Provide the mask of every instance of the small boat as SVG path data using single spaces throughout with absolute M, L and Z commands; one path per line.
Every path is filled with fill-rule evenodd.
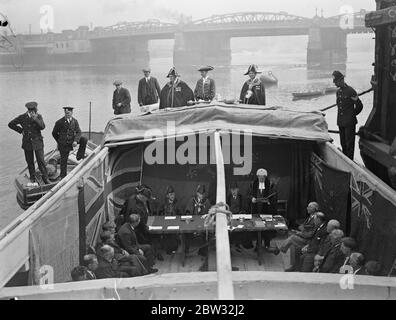
M 36 172 L 36 182 L 31 183 L 29 176 L 27 166 L 19 173 L 15 179 L 15 186 L 17 191 L 16 198 L 20 207 L 25 210 L 27 209 L 42 197 L 58 183 L 60 159 L 60 154 L 58 150 L 54 149 L 46 154 L 44 158 L 49 170 L 49 184 L 44 183 L 39 172 Z M 82 135 L 91 137 L 87 144 L 86 153 L 87 158 L 100 143 L 103 133 L 93 132 L 89 133 L 83 131 Z M 76 160 L 77 150 L 71 151 L 68 159 L 67 172 L 71 172 L 77 165 L 84 160 Z
M 334 86 L 330 87 L 325 88 L 325 91 L 324 89 L 325 94 L 329 94 L 337 92 L 338 88 Z
M 276 76 L 271 72 L 273 71 L 270 71 L 266 74 L 268 75 L 262 75 L 260 76 L 260 80 L 265 84 L 270 85 L 274 85 L 278 84 L 278 80 Z
M 324 95 L 324 92 L 320 90 L 313 90 L 315 91 L 297 92 L 292 93 L 294 99 L 299 99 L 312 98 Z

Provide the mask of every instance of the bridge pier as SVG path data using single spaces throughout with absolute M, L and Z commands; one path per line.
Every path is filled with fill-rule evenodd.
M 327 28 L 313 27 L 309 29 L 309 37 L 307 53 L 307 67 L 309 70 L 320 69 L 330 70 L 335 69 L 345 70 L 347 61 L 347 33 L 343 30 L 339 28 Z
M 98 63 L 105 64 L 126 65 L 147 66 L 149 62 L 148 38 L 128 37 L 121 37 L 119 38 L 115 38 L 97 39 L 91 40 L 92 54 L 94 60 Z
M 195 65 L 195 66 L 204 65 L 227 66 L 231 65 L 231 41 L 229 36 L 217 33 L 201 32 L 191 32 L 187 33 L 181 32 L 176 32 L 175 37 L 174 52 L 173 57 L 174 65 L 180 68 Z

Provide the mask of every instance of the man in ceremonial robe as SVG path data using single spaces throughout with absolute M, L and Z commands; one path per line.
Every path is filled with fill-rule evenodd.
M 247 72 L 244 74 L 249 76 L 249 78 L 244 84 L 242 88 L 240 96 L 240 100 L 243 104 L 262 105 L 266 105 L 265 87 L 263 83 L 257 75 L 261 73 L 256 65 L 250 65 Z
M 160 104 L 159 109 L 172 108 L 181 107 L 193 104 L 195 99 L 193 91 L 191 89 L 184 81 L 180 80 L 179 75 L 174 67 L 169 71 L 167 76 L 170 81 L 165 85 L 161 91 L 160 100 Z

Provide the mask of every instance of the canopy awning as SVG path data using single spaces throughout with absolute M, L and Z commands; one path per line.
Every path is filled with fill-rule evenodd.
M 243 105 L 229 105 L 217 103 L 206 105 L 178 108 L 167 110 L 159 110 L 153 113 L 138 116 L 129 114 L 118 116 L 109 121 L 105 130 L 104 139 L 104 145 L 124 144 L 147 140 L 154 135 L 165 138 L 202 132 L 227 131 L 237 130 L 249 132 L 254 136 L 262 136 L 279 139 L 290 139 L 322 142 L 331 141 L 328 131 L 328 127 L 322 112 L 300 112 L 278 107 L 267 108 L 263 107 Z

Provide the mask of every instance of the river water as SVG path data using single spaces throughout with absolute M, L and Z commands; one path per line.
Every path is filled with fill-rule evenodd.
M 51 134 L 54 123 L 63 115 L 62 106 L 75 106 L 75 116 L 79 121 L 82 130 L 88 130 L 89 102 L 92 102 L 92 130 L 103 131 L 107 122 L 112 116 L 111 100 L 114 88 L 112 84 L 115 79 L 121 79 L 132 94 L 133 110 L 137 111 L 137 84 L 142 75 L 139 70 L 116 67 L 70 67 L 47 70 L 41 70 L 25 68 L 21 70 L 0 70 L 0 106 L 1 110 L 0 125 L 0 200 L 1 204 L 0 215 L 0 229 L 4 227 L 22 212 L 16 202 L 14 177 L 26 166 L 21 145 L 21 136 L 9 129 L 7 125 L 9 121 L 18 115 L 25 112 L 24 104 L 28 101 L 38 101 L 40 111 L 47 126 L 43 133 L 46 153 L 56 146 Z M 319 109 L 335 103 L 335 93 L 310 100 L 292 101 L 292 92 L 324 88 L 331 85 L 331 72 L 308 73 L 306 69 L 306 57 L 307 37 L 283 37 L 273 38 L 237 39 L 232 41 L 232 66 L 225 68 L 219 67 L 210 75 L 216 80 L 217 92 L 224 98 L 238 98 L 241 87 L 246 78 L 245 73 L 249 64 L 257 63 L 262 71 L 272 71 L 279 80 L 278 86 L 267 89 L 267 106 L 283 106 L 305 111 Z M 348 39 L 348 47 L 347 82 L 359 92 L 369 88 L 373 69 L 371 65 L 374 61 L 374 41 L 371 35 L 351 35 Z M 161 45 L 153 45 L 150 65 L 153 71 L 152 75 L 158 78 L 161 86 L 165 85 L 167 72 L 172 65 L 172 43 L 165 43 Z M 365 107 L 358 119 L 360 125 L 364 124 L 372 108 L 372 93 L 361 97 Z M 191 66 L 191 70 L 183 71 L 182 78 L 193 88 L 200 75 Z M 337 130 L 336 121 L 336 108 L 325 113 L 330 129 Z M 334 135 L 334 144 L 339 145 L 338 137 Z M 356 160 L 360 161 L 357 149 Z

